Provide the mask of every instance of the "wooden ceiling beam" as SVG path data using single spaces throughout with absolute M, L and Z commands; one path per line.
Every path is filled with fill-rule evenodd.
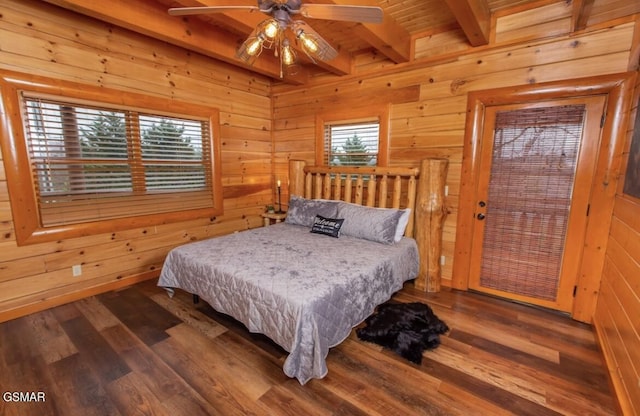
M 356 24 L 354 28 L 355 34 L 373 47 L 380 53 L 396 63 L 407 62 L 411 59 L 411 34 L 393 18 L 389 14 L 385 14 L 383 22 L 379 24 L 361 23 Z M 321 3 L 331 3 L 339 5 L 378 6 L 377 2 L 370 0 L 328 0 Z M 309 3 L 320 3 L 313 0 Z
M 456 19 L 466 36 L 472 46 L 489 45 L 491 22 L 491 12 L 487 0 L 444 0 Z
M 169 16 L 166 8 L 154 1 L 140 0 L 114 0 L 106 1 L 84 0 L 44 0 L 50 3 L 74 11 L 129 30 L 146 35 L 189 50 L 274 78 L 280 78 L 280 65 L 277 59 L 270 57 L 259 59 L 250 65 L 235 57 L 236 47 L 239 41 L 237 37 L 221 29 L 216 28 L 198 19 L 188 19 Z M 308 71 L 302 68 L 293 76 L 285 75 L 283 80 L 290 83 L 300 85 L 305 83 L 309 76 Z
M 585 29 L 590 16 L 593 5 L 595 0 L 573 0 L 572 21 L 572 32 Z

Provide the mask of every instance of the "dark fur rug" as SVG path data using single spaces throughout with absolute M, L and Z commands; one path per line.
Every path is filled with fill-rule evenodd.
M 446 333 L 449 329 L 447 325 L 436 316 L 428 305 L 418 302 L 413 303 L 387 303 L 379 306 L 378 311 L 365 320 L 366 326 L 355 331 L 361 340 L 372 342 L 392 350 L 409 361 L 421 364 L 423 350 L 436 348 L 440 343 L 440 334 Z

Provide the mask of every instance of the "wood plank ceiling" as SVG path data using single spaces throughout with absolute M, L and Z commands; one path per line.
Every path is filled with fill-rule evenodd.
M 384 12 L 384 21 L 380 24 L 370 24 L 308 19 L 308 23 L 340 53 L 332 61 L 312 63 L 302 52 L 297 53 L 301 64 L 296 75 L 285 75 L 283 81 L 303 85 L 312 74 L 325 73 L 343 76 L 354 72 L 354 55 L 370 53 L 380 56 L 394 64 L 412 61 L 413 42 L 418 38 L 432 34 L 462 29 L 469 45 L 475 47 L 489 44 L 492 18 L 518 12 L 547 4 L 566 2 L 565 0 L 303 0 L 303 3 L 379 6 Z M 169 16 L 167 9 L 171 7 L 187 7 L 233 5 L 252 6 L 257 4 L 255 0 L 118 0 L 106 1 L 84 0 L 43 0 L 109 23 L 168 42 L 240 67 L 246 68 L 277 80 L 281 78 L 280 64 L 270 51 L 266 51 L 250 66 L 235 56 L 237 48 L 258 24 L 266 18 L 265 13 L 240 11 L 176 17 Z M 640 12 L 640 0 L 573 0 L 572 28 L 579 31 L 590 25 Z

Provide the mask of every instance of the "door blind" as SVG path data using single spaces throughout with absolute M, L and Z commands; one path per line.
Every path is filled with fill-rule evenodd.
M 576 166 L 582 133 L 585 108 L 582 104 L 501 112 L 496 115 L 491 171 L 489 185 L 480 282 L 481 286 L 516 294 L 552 301 L 556 299 Z

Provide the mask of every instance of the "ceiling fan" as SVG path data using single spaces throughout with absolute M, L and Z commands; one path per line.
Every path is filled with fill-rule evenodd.
M 272 16 L 257 25 L 244 43 L 238 48 L 236 56 L 251 65 L 264 49 L 274 49 L 274 53 L 280 60 L 280 74 L 282 78 L 284 68 L 291 74 L 296 66 L 296 53 L 285 30 L 290 29 L 295 43 L 314 63 L 318 60 L 327 61 L 336 57 L 338 52 L 303 20 L 291 18 L 297 15 L 309 18 L 367 23 L 381 23 L 383 19 L 382 8 L 371 6 L 342 5 L 328 4 L 302 4 L 302 0 L 257 0 L 257 6 L 210 6 L 169 8 L 168 13 L 173 16 L 213 13 L 222 13 L 241 10 L 253 12 L 258 11 Z

